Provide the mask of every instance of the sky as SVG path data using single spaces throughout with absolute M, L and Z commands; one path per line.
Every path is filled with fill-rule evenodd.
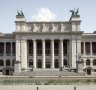
M 71 15 L 72 14 L 68 11 L 71 9 L 72 11 L 75 7 L 75 9 L 79 8 L 79 11 L 81 22 L 82 20 L 81 25 L 81 31 L 84 31 L 86 33 L 93 33 L 93 31 L 96 31 L 96 0 L 0 0 L 0 32 L 5 33 L 11 33 L 15 31 L 16 30 L 15 23 L 14 21 L 16 20 L 17 10 L 21 10 L 22 9 L 26 18 L 27 21 L 41 21 L 39 20 L 44 21 L 68 21 Z

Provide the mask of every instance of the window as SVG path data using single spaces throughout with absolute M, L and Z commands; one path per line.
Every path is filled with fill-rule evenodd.
M 30 39 L 29 42 L 29 55 L 33 55 L 33 43 Z
M 55 60 L 54 64 L 55 68 L 59 68 L 59 63 L 58 59 L 55 59 Z
M 90 43 L 88 42 L 86 42 L 85 45 L 86 54 L 89 55 L 90 53 Z
M 37 68 L 42 68 L 42 60 L 39 59 L 37 62 Z
M 55 41 L 54 42 L 54 54 L 57 56 L 59 53 L 59 41 L 57 40 Z
M 10 66 L 10 60 L 6 60 L 6 66 Z
M 48 58 L 46 61 L 46 68 L 50 68 L 50 60 Z
M 65 63 L 62 65 L 67 66 L 67 60 L 65 58 L 63 63 Z
M 29 61 L 29 67 L 32 68 L 33 66 L 33 60 L 31 58 Z
M 3 60 L 0 60 L 0 66 L 3 66 L 4 64 Z
M 4 53 L 4 43 L 0 42 L 0 55 L 3 55 Z
M 90 60 L 88 59 L 87 58 L 86 63 L 87 66 L 90 65 Z
M 11 55 L 11 44 L 12 43 L 8 42 L 6 44 L 6 53 L 7 55 Z
M 41 56 L 42 52 L 42 41 L 41 40 L 39 41 L 38 39 L 37 44 L 37 54 Z
M 96 54 L 96 42 L 93 42 L 92 45 L 92 52 L 95 56 Z
M 84 44 L 85 43 L 81 42 L 81 54 L 85 53 L 84 52 Z
M 47 39 L 46 43 L 45 47 L 46 46 L 45 50 L 46 48 L 46 52 L 45 52 L 48 57 L 50 54 L 50 41 L 48 40 Z
M 66 57 L 67 53 L 67 43 L 66 39 L 63 43 L 63 52 L 65 53 L 63 53 Z
M 93 64 L 95 67 L 96 63 L 96 59 L 93 60 Z
M 12 54 L 15 55 L 15 49 L 16 51 L 15 46 L 15 42 L 13 42 L 12 45 Z

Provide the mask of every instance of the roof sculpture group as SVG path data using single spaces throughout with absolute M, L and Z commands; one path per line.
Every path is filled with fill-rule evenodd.
M 69 11 L 73 14 L 71 15 L 78 15 L 79 11 L 79 8 L 76 9 L 78 10 L 73 9 L 75 10 L 71 10 Z
M 18 11 L 17 12 L 17 16 L 24 16 L 24 14 L 22 10 Z

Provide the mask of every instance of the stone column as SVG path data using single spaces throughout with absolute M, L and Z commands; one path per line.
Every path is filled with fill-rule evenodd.
M 90 55 L 92 55 L 92 42 L 90 42 Z
M 36 68 L 36 53 L 37 49 L 36 40 L 34 38 L 33 43 L 33 67 Z
M 45 40 L 42 40 L 42 53 L 43 61 L 42 68 L 45 68 Z
M 55 40 L 51 39 L 51 68 L 54 68 L 54 41 Z
M 22 39 L 21 42 L 21 68 L 22 70 L 26 70 L 27 68 L 27 40 Z
M 60 48 L 59 46 L 60 54 L 60 67 L 63 67 L 63 62 L 64 56 L 63 52 L 64 54 L 63 49 L 63 39 L 60 39 Z
M 83 42 L 84 48 L 84 56 L 85 54 L 85 42 Z
M 86 68 L 86 59 L 84 59 L 84 68 Z

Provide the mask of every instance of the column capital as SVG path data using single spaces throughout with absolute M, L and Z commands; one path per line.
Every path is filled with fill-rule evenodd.
M 49 40 L 53 41 L 56 40 L 52 38 Z
M 63 41 L 65 39 L 61 38 L 60 37 L 60 41 Z

